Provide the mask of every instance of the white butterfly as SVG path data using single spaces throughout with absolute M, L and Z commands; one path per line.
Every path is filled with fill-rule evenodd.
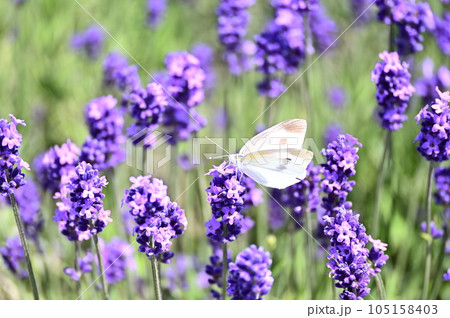
M 245 144 L 238 154 L 229 155 L 230 164 L 237 166 L 237 169 L 257 182 L 267 187 L 283 189 L 296 183 L 305 178 L 307 173 L 306 169 L 313 157 L 313 152 L 301 148 L 303 144 L 307 127 L 307 122 L 302 119 L 290 119 L 282 122 L 256 135 Z

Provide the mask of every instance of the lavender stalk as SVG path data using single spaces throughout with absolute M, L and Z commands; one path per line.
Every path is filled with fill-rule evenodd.
M 433 162 L 430 162 L 430 165 L 428 175 L 427 185 L 426 208 L 426 214 L 427 230 L 426 253 L 426 257 L 424 283 L 423 291 L 422 295 L 422 299 L 427 299 L 428 295 L 429 284 L 431 271 L 432 251 L 432 246 L 431 225 L 430 227 L 431 219 L 431 196 L 432 192 L 431 181 L 433 175 L 434 167 Z
M 80 271 L 78 260 L 79 258 L 79 246 L 78 241 L 74 241 L 74 253 L 75 255 L 74 268 L 77 273 Z M 75 282 L 76 284 L 77 299 L 81 299 L 82 295 L 81 290 L 81 285 L 79 280 Z
M 222 300 L 226 300 L 227 294 L 227 283 L 228 265 L 227 256 L 228 254 L 227 243 L 225 242 L 222 247 L 222 253 L 223 257 L 222 264 Z M 225 232 L 226 234 L 226 230 L 225 228 Z
M 105 272 L 102 255 L 99 246 L 98 241 L 98 237 L 96 234 L 92 236 L 92 239 L 97 256 L 98 261 L 98 265 L 100 273 L 101 282 L 102 286 L 103 296 L 105 300 L 109 300 L 109 296 L 108 287 L 106 280 Z
M 157 300 L 163 300 L 162 295 L 160 277 L 158 260 L 155 254 L 150 257 L 152 272 L 154 286 L 155 296 Z M 151 248 L 155 248 L 155 245 L 153 236 L 151 236 L 150 241 Z
M 19 211 L 17 202 L 14 193 L 17 189 L 26 185 L 25 175 L 22 171 L 22 167 L 29 170 L 29 166 L 20 156 L 20 149 L 22 142 L 22 136 L 17 130 L 18 125 L 26 126 L 25 122 L 10 115 L 11 123 L 5 119 L 0 119 L 0 185 L 0 195 L 5 197 L 9 195 L 24 254 L 28 270 L 28 274 L 34 297 L 38 301 L 39 295 L 32 267 L 28 246 L 25 235 L 25 231 Z
M 380 173 L 378 174 L 376 190 L 375 195 L 375 200 L 374 217 L 372 227 L 374 233 L 374 237 L 378 235 L 380 215 L 380 210 L 379 206 L 381 193 L 385 180 L 389 158 L 391 144 L 392 142 L 392 132 L 388 130 L 386 137 L 384 150 L 382 158 L 378 170 Z
M 11 206 L 12 206 L 16 223 L 18 230 L 25 257 L 28 273 L 33 294 L 35 300 L 39 300 L 39 294 L 36 282 L 29 253 L 29 251 L 24 229 L 20 216 L 16 200 L 14 194 L 10 193 Z

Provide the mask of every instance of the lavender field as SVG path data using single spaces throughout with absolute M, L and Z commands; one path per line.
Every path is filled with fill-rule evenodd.
M 102 0 L 6 0 L 0 2 L 0 250 L 0 299 L 214 300 L 307 300 L 450 299 L 450 0 L 442 0 Z M 296 184 L 280 189 L 258 184 L 265 176 L 268 185 L 283 182 L 283 165 L 250 178 L 228 155 L 237 153 L 250 138 L 272 126 L 294 118 L 308 121 L 303 148 L 314 155 Z

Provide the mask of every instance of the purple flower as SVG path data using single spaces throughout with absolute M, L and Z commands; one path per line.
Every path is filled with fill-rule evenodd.
M 97 169 L 107 169 L 115 166 L 123 161 L 125 157 L 124 150 L 121 145 L 125 142 L 125 138 L 122 134 L 124 120 L 121 111 L 116 108 L 117 100 L 110 95 L 92 100 L 87 106 L 85 115 L 87 124 L 92 138 L 88 138 L 83 146 L 79 161 L 86 161 L 90 163 Z
M 81 231 L 78 226 L 80 220 L 80 216 L 73 208 L 74 204 L 71 200 L 70 195 L 70 191 L 67 186 L 62 186 L 59 192 L 56 192 L 53 198 L 59 200 L 56 204 L 57 207 L 53 219 L 58 225 L 59 231 L 70 241 L 79 241 L 88 240 L 91 238 L 91 234 L 89 230 Z
M 373 15 L 370 7 L 372 6 L 373 0 L 351 0 L 350 2 L 350 6 L 354 14 L 355 19 L 359 17 L 357 23 L 362 24 L 367 22 L 372 19 Z
M 117 80 L 116 78 L 118 70 L 119 72 L 122 68 L 126 68 L 128 66 L 128 62 L 127 58 L 116 52 L 110 52 L 103 62 L 103 81 L 106 86 L 114 86 Z
M 419 134 L 414 141 L 419 141 L 419 145 L 417 149 L 421 155 L 430 161 L 435 161 L 439 162 L 448 160 L 450 153 L 450 142 L 449 138 L 450 132 L 450 110 L 449 106 L 450 98 L 450 92 L 441 92 L 438 87 L 436 89 L 440 98 L 436 98 L 435 102 L 425 106 L 415 118 L 417 123 L 421 122 L 421 129 Z
M 216 76 L 214 70 L 214 52 L 213 48 L 208 45 L 204 43 L 198 43 L 191 48 L 192 55 L 196 57 L 199 61 L 201 67 L 205 73 L 204 89 L 207 94 L 211 92 L 214 87 L 216 80 Z
M 269 268 L 272 263 L 270 256 L 270 253 L 264 251 L 263 247 L 256 247 L 255 245 L 251 245 L 236 256 L 236 261 L 229 264 L 229 271 L 230 269 L 228 280 L 227 293 L 232 296 L 232 300 L 261 300 L 263 296 L 269 293 L 274 281 L 272 274 Z
M 102 232 L 104 228 L 113 220 L 109 217 L 111 212 L 108 210 L 104 210 L 103 205 L 104 194 L 102 193 L 102 189 L 108 184 L 105 177 L 99 177 L 99 173 L 98 170 L 93 168 L 90 164 L 83 161 L 75 168 L 76 174 L 66 185 L 69 191 L 70 200 L 72 204 L 72 213 L 79 217 L 76 227 L 81 232 L 89 231 L 93 235 Z
M 239 62 L 242 55 L 246 56 L 243 51 L 243 45 L 244 39 L 247 33 L 248 24 L 250 19 L 250 15 L 247 9 L 255 3 L 255 0 L 221 0 L 216 11 L 218 18 L 218 32 L 219 40 L 225 48 L 224 58 L 228 63 L 230 70 L 233 74 L 237 75 L 241 72 L 241 67 L 236 67 L 231 64 L 234 62 Z
M 351 202 L 346 202 L 347 196 L 353 189 L 355 182 L 348 179 L 356 173 L 355 166 L 359 158 L 357 154 L 359 147 L 362 147 L 358 140 L 349 134 L 338 136 L 337 140 L 329 144 L 327 149 L 323 149 L 322 153 L 325 157 L 326 162 L 322 164 L 322 171 L 324 178 L 321 183 L 321 189 L 326 195 L 322 200 L 322 206 L 325 211 L 325 215 L 331 216 L 342 206 L 350 210 L 351 206 Z
M 281 205 L 282 205 L 285 200 L 284 198 L 285 194 L 283 190 L 277 189 L 271 189 L 271 196 L 269 202 L 269 207 L 268 205 L 269 213 L 268 218 L 269 226 L 272 230 L 276 230 L 284 226 L 286 219 L 286 213 Z
M 189 284 L 188 275 L 191 270 L 197 271 L 196 264 L 196 259 L 190 256 L 179 253 L 172 264 L 168 265 L 163 271 L 162 275 L 165 277 L 168 282 L 167 289 L 172 293 L 177 293 L 178 289 L 183 290 L 189 290 Z
M 208 277 L 208 282 L 211 287 L 217 286 L 220 290 L 222 287 L 222 280 L 223 258 L 223 253 L 221 248 L 213 244 L 213 255 L 209 259 L 210 263 L 205 266 L 205 272 Z M 222 299 L 222 294 L 213 288 L 211 291 L 211 296 L 216 299 Z M 231 262 L 230 251 L 228 251 L 227 260 L 228 265 Z
M 123 117 L 119 110 L 116 109 L 117 100 L 110 95 L 106 96 L 100 97 L 90 101 L 86 108 L 85 117 L 90 133 L 92 137 L 101 140 L 106 140 L 114 142 L 123 142 L 121 133 L 123 125 Z
M 398 47 L 398 51 L 401 56 L 423 50 L 423 34 L 427 29 L 432 31 L 435 27 L 435 23 L 433 14 L 428 3 L 415 3 L 414 1 L 404 0 L 377 0 L 376 3 L 379 9 L 378 16 L 378 20 L 379 20 L 387 24 L 394 24 L 397 28 L 397 33 L 394 40 Z
M 336 109 L 342 109 L 346 107 L 347 105 L 347 100 L 348 98 L 347 93 L 343 87 L 341 86 L 331 86 L 328 90 L 328 98 L 331 103 L 332 106 Z
M 25 257 L 21 242 L 19 236 L 12 238 L 8 238 L 6 241 L 6 245 L 0 247 L 0 253 L 3 259 L 6 266 L 13 274 L 22 279 L 28 277 L 28 273 L 26 269 L 25 261 Z
M 19 7 L 26 3 L 28 0 L 11 0 L 15 5 Z
M 327 145 L 337 139 L 339 135 L 343 134 L 343 130 L 341 126 L 337 123 L 330 123 L 326 128 L 326 129 L 324 132 L 324 144 Z
M 401 62 L 397 53 L 384 51 L 378 55 L 383 62 L 377 62 L 373 71 L 371 79 L 375 83 L 377 88 L 376 97 L 380 108 L 378 112 L 378 116 L 381 122 L 382 127 L 388 130 L 397 130 L 401 128 L 404 121 L 408 118 L 404 113 L 407 107 L 410 99 L 415 90 L 410 81 L 411 76 L 408 70 L 408 64 L 405 62 Z
M 373 239 L 369 234 L 369 240 L 371 244 L 372 242 L 372 247 L 369 252 L 368 258 L 372 263 L 374 272 L 378 274 L 381 270 L 381 269 L 386 263 L 389 258 L 389 256 L 383 253 L 385 252 L 387 248 L 387 244 L 382 242 L 381 240 L 377 240 Z M 373 271 L 372 274 L 373 276 Z
M 131 245 L 123 241 L 118 238 L 113 238 L 109 243 L 105 243 L 101 238 L 99 241 L 100 249 L 102 254 L 105 271 L 106 281 L 107 279 L 108 284 L 114 284 L 119 282 L 125 279 L 127 270 L 136 270 L 136 264 L 134 258 L 134 250 Z
M 277 78 L 271 79 L 268 78 L 270 77 L 265 77 L 262 81 L 257 84 L 257 86 L 259 93 L 263 96 L 265 96 L 271 98 L 275 98 L 281 95 L 286 89 L 285 85 L 283 84 L 281 80 Z
M 79 258 L 77 259 L 78 265 L 79 270 L 78 271 L 74 268 L 72 268 L 68 267 L 64 268 L 64 273 L 69 276 L 75 281 L 79 281 L 80 280 L 82 275 L 86 273 L 88 273 L 92 271 L 92 267 L 93 257 L 92 253 L 88 251 L 84 257 L 83 258 Z
M 38 233 L 42 230 L 44 222 L 40 207 L 41 200 L 39 191 L 35 183 L 31 180 L 27 180 L 26 184 L 15 191 L 15 196 L 19 207 L 22 220 L 24 226 L 25 234 L 36 242 Z
M 434 72 L 434 63 L 430 58 L 426 58 L 422 64 L 422 71 L 423 77 L 418 80 L 415 84 L 416 91 L 417 95 L 421 96 L 425 103 L 431 103 L 438 96 L 435 90 L 436 86 L 444 89 L 446 88 L 450 88 L 450 70 L 444 65 L 440 66 L 436 74 Z
M 325 226 L 324 233 L 330 239 L 330 243 L 328 259 L 331 260 L 326 264 L 330 269 L 330 277 L 337 281 L 334 286 L 345 289 L 340 295 L 341 299 L 346 300 L 360 300 L 367 296 L 370 292 L 370 288 L 367 287 L 370 281 L 370 276 L 375 276 L 375 270 L 372 268 L 368 258 L 369 250 L 365 247 L 369 240 L 369 236 L 366 233 L 365 227 L 359 221 L 359 215 L 354 215 L 352 211 L 342 207 L 336 212 L 335 217 L 324 216 Z M 376 244 L 378 251 L 381 251 L 378 244 Z
M 244 206 L 243 208 L 244 212 L 252 207 L 256 206 L 263 202 L 263 192 L 261 189 L 257 188 L 256 183 L 253 179 L 249 178 L 242 178 L 240 181 L 241 185 L 246 189 L 245 193 L 243 195 Z
M 176 104 L 172 102 L 166 107 L 164 113 L 163 113 L 162 130 L 167 138 L 167 142 L 172 145 L 176 145 L 178 142 L 187 140 L 193 134 L 197 132 L 207 124 L 207 120 L 192 108 L 188 109 L 184 106 Z
M 376 0 L 375 3 L 377 6 L 379 10 L 377 14 L 377 16 L 378 20 L 387 24 L 391 24 L 393 21 L 393 13 L 394 9 L 401 6 L 405 0 Z
M 444 233 L 444 231 L 438 228 L 433 220 L 430 223 L 430 229 L 432 238 L 435 239 L 443 237 Z M 422 232 L 426 233 L 427 231 L 427 224 L 426 222 L 422 222 L 421 224 L 421 228 Z
M 293 213 L 293 217 L 301 224 L 304 213 L 315 213 L 319 209 L 320 203 L 320 191 L 321 171 L 321 167 L 310 164 L 307 168 L 307 177 L 286 189 L 285 205 L 291 209 Z
M 72 48 L 76 51 L 84 51 L 87 56 L 91 59 L 96 59 L 100 54 L 103 47 L 104 41 L 103 33 L 101 29 L 95 25 L 89 27 L 85 30 L 81 32 L 75 34 L 72 38 L 72 43 L 71 41 Z
M 398 32 L 395 41 L 398 47 L 398 52 L 402 56 L 419 51 L 422 51 L 423 47 L 422 43 L 423 41 L 423 34 L 427 29 L 432 30 L 435 28 L 435 24 L 433 14 L 428 3 L 424 2 L 415 3 L 413 2 L 403 1 L 402 4 L 396 7 L 393 16 L 397 26 Z
M 159 26 L 165 17 L 167 8 L 167 5 L 166 0 L 148 0 L 147 3 L 147 25 L 151 28 L 155 28 Z
M 129 91 L 134 89 L 138 89 L 141 85 L 139 76 L 137 66 L 133 65 L 128 65 L 128 62 L 126 58 L 120 54 L 115 52 L 111 52 L 105 59 L 103 65 L 103 82 L 105 86 L 109 86 L 116 87 L 122 91 Z
M 144 147 L 152 147 L 156 140 L 153 133 L 162 122 L 163 111 L 167 107 L 169 103 L 167 95 L 161 85 L 155 82 L 153 82 L 144 89 L 140 88 L 133 90 L 124 97 L 129 106 L 129 110 L 131 117 L 136 121 L 127 130 L 128 136 L 133 138 L 133 144 L 139 144 L 143 141 Z
M 0 195 L 6 196 L 12 193 L 20 187 L 25 185 L 27 183 L 24 179 L 25 175 L 22 171 L 22 168 L 29 170 L 29 165 L 20 158 L 20 149 L 22 142 L 22 135 L 17 130 L 17 125 L 25 125 L 24 121 L 17 119 L 12 115 L 10 114 L 11 122 L 9 122 L 5 119 L 0 119 Z
M 307 175 L 304 179 L 293 185 L 283 190 L 273 189 L 271 193 L 272 197 L 269 206 L 269 226 L 273 229 L 277 229 L 284 225 L 285 219 L 285 208 L 290 210 L 289 215 L 296 221 L 297 227 L 301 227 L 305 213 L 314 213 L 318 211 L 320 203 L 320 192 L 321 170 L 320 166 L 315 166 L 311 163 L 307 168 Z
M 177 162 L 181 168 L 185 171 L 189 171 L 193 169 L 194 166 L 192 160 L 193 160 L 187 153 L 183 153 L 185 154 L 182 154 L 178 157 Z
M 204 98 L 204 90 L 205 72 L 200 66 L 200 61 L 194 56 L 186 52 L 174 52 L 167 55 L 165 62 L 168 72 L 169 77 L 167 85 L 168 92 L 176 102 L 189 107 L 193 107 L 201 103 Z
M 257 48 L 254 58 L 254 62 L 258 71 L 264 75 L 262 82 L 257 85 L 262 96 L 277 97 L 284 91 L 284 87 L 278 77 L 277 73 L 285 73 L 289 74 L 293 73 L 301 66 L 304 61 L 305 55 L 305 37 L 303 25 L 303 20 L 300 14 L 288 8 L 279 8 L 276 12 L 276 17 L 274 21 L 270 23 L 262 33 L 255 36 L 255 40 Z
M 242 213 L 244 206 L 244 196 L 246 189 L 240 181 L 244 176 L 233 166 L 229 166 L 225 161 L 219 166 L 214 166 L 206 175 L 212 176 L 210 187 L 206 189 L 208 196 L 207 201 L 210 203 L 212 211 L 212 217 L 205 225 L 207 229 L 207 236 L 212 240 L 219 243 L 233 242 L 242 231 L 244 216 Z
M 78 163 L 79 160 L 80 150 L 77 146 L 68 139 L 68 141 L 60 146 L 55 146 L 51 148 L 45 153 L 36 158 L 33 163 L 34 168 L 36 172 L 38 181 L 43 188 L 54 193 L 60 190 L 60 185 L 64 185 L 75 173 L 75 167 Z
M 312 37 L 313 43 L 316 53 L 321 54 L 333 45 L 336 45 L 337 31 L 338 31 L 336 23 L 328 17 L 323 7 L 319 5 L 316 9 L 311 11 L 309 14 L 309 24 Z
M 450 281 L 450 268 L 449 268 L 446 273 L 443 274 L 443 280 L 446 281 Z
M 433 33 L 436 41 L 442 52 L 446 55 L 450 55 L 450 30 L 449 26 L 450 22 L 450 12 L 446 11 L 443 13 L 443 17 L 442 19 L 437 16 L 435 16 L 435 25 L 436 25 L 435 29 Z
M 316 10 L 319 5 L 319 0 L 272 0 L 271 5 L 274 7 L 284 7 L 301 12 L 306 12 Z
M 436 186 L 436 191 L 434 194 L 435 203 L 440 205 L 447 206 L 450 204 L 450 167 L 442 167 L 436 168 L 434 174 Z
M 223 54 L 223 59 L 227 62 L 229 69 L 230 73 L 237 76 L 254 68 L 254 56 L 256 52 L 256 45 L 253 41 L 249 40 L 242 41 L 241 47 L 239 52 L 227 52 Z
M 155 178 L 151 178 L 151 174 L 146 176 L 130 177 L 132 184 L 130 189 L 125 190 L 125 195 L 121 203 L 127 203 L 131 214 L 135 218 L 136 225 L 133 231 L 136 236 L 136 241 L 140 244 L 139 251 L 145 253 L 148 257 L 161 255 L 160 261 L 164 263 L 169 263 L 174 254 L 170 249 L 172 244 L 171 240 L 183 234 L 187 226 L 187 221 L 184 211 L 175 202 L 171 202 L 167 194 L 167 186 L 164 185 L 162 180 Z

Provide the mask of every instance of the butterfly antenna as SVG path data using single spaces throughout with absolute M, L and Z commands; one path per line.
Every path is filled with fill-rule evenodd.
M 223 158 L 229 156 L 227 155 L 221 155 L 223 156 L 209 157 L 207 158 L 211 160 L 214 159 L 218 159 Z
M 218 147 L 227 153 L 227 155 L 217 157 L 215 158 L 227 157 L 225 156 L 230 155 L 230 153 L 224 148 L 218 144 L 210 138 L 206 136 L 204 137 L 209 140 L 213 143 Z M 209 159 L 216 159 L 213 157 L 209 157 Z

